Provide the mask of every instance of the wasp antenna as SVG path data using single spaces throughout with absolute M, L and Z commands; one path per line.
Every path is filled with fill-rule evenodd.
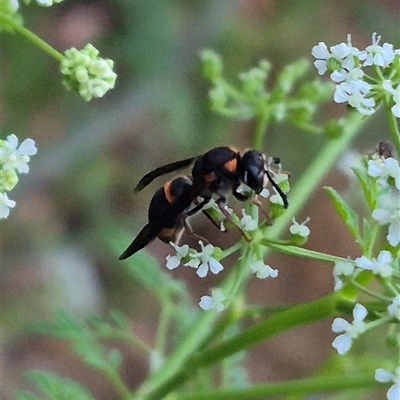
M 131 256 L 143 248 L 157 237 L 158 232 L 154 232 L 150 224 L 146 224 L 142 229 L 137 236 L 125 251 L 119 256 L 119 260 L 123 260 Z
M 192 157 L 190 158 L 174 162 L 160 167 L 150 172 L 143 177 L 135 187 L 134 192 L 139 192 L 151 183 L 156 178 L 165 174 L 179 170 L 187 167 L 192 164 L 196 157 Z
M 278 193 L 282 199 L 283 201 L 284 207 L 285 209 L 288 208 L 288 204 L 289 205 L 287 197 L 279 187 L 273 179 L 269 171 L 267 170 L 265 170 L 266 173 L 268 178 L 271 183 L 271 184 Z

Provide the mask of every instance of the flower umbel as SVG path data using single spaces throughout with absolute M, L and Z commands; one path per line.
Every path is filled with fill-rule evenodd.
M 325 43 L 321 42 L 312 48 L 312 55 L 317 59 L 314 63 L 319 75 L 323 75 L 327 70 L 331 73 L 330 78 L 337 84 L 333 100 L 338 103 L 347 103 L 364 115 L 373 114 L 384 98 L 395 117 L 400 118 L 400 86 L 399 77 L 397 72 L 399 59 L 399 50 L 394 50 L 392 44 L 384 43 L 381 47 L 379 44 L 381 37 L 373 32 L 372 37 L 372 44 L 361 51 L 351 45 L 351 35 L 347 36 L 347 44 L 341 43 L 328 49 Z M 366 74 L 363 68 L 374 65 L 376 78 Z
M 18 182 L 18 177 L 17 173 L 29 173 L 29 167 L 30 157 L 38 152 L 35 143 L 32 139 L 26 139 L 19 145 L 17 136 L 13 134 L 7 136 L 7 140 L 0 140 L 0 219 L 7 218 L 10 212 L 10 209 L 15 207 L 16 202 L 8 198 L 8 194 L 5 192 L 12 190 Z
M 100 57 L 97 49 L 92 44 L 87 44 L 84 49 L 80 50 L 73 48 L 65 51 L 65 56 L 60 66 L 62 74 L 64 75 L 64 82 L 67 88 L 77 90 L 85 101 L 89 101 L 93 98 L 102 98 L 106 92 L 114 87 L 117 75 L 113 70 L 114 62 L 110 59 L 104 59 Z

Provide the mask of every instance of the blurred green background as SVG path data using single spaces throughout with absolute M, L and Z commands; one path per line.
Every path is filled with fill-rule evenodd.
M 111 389 L 69 352 L 66 343 L 30 333 L 26 326 L 38 321 L 51 319 L 55 309 L 61 307 L 79 318 L 91 313 L 106 315 L 114 308 L 123 312 L 132 320 L 132 330 L 151 344 L 159 310 L 149 293 L 131 279 L 126 265 L 117 258 L 145 222 L 148 202 L 162 179 L 138 196 L 133 196 L 133 188 L 143 174 L 162 164 L 201 153 L 217 145 L 233 145 L 244 150 L 249 145 L 253 127 L 252 122 L 240 123 L 211 114 L 207 106 L 208 84 L 199 73 L 199 50 L 210 47 L 223 56 L 226 76 L 235 81 L 239 72 L 250 68 L 263 58 L 273 63 L 270 85 L 284 65 L 301 57 L 311 59 L 311 48 L 320 41 L 333 45 L 346 40 L 347 33 L 352 33 L 353 45 L 363 49 L 369 44 L 374 30 L 398 49 L 400 41 L 400 14 L 398 0 L 315 1 L 217 0 L 160 0 L 156 1 L 104 0 L 81 1 L 66 0 L 48 9 L 33 5 L 20 8 L 26 26 L 61 52 L 70 47 L 82 48 L 88 41 L 100 50 L 100 55 L 114 60 L 118 77 L 116 87 L 102 99 L 85 103 L 77 94 L 64 91 L 57 63 L 18 35 L 1 33 L 1 132 L 3 139 L 12 132 L 22 139 L 29 137 L 36 141 L 38 152 L 32 159 L 30 175 L 23 175 L 10 197 L 18 203 L 8 219 L 1 222 L 2 380 L 2 399 L 12 399 L 15 388 L 30 387 L 21 373 L 33 368 L 50 370 L 86 383 L 98 400 L 114 398 Z M 252 352 L 247 358 L 252 382 L 263 382 L 308 375 L 324 362 L 331 348 L 330 320 L 317 326 L 305 328 L 278 338 Z M 269 263 L 280 270 L 280 278 L 274 282 L 254 282 L 248 290 L 251 301 L 268 305 L 293 304 L 317 298 L 333 290 L 330 267 L 274 255 Z M 298 220 L 310 215 L 311 237 L 307 247 L 344 256 L 358 256 L 357 249 L 333 212 L 325 193 L 319 188 Z M 290 171 L 292 186 L 324 143 L 326 138 L 310 136 L 284 124 L 272 127 L 267 134 L 264 152 L 281 158 L 285 170 Z M 379 141 L 387 139 L 387 129 L 381 113 L 375 116 L 354 145 L 358 151 L 373 151 Z M 126 349 L 123 375 L 132 389 L 146 375 L 147 361 Z M 213 285 L 213 278 L 200 281 L 187 272 L 176 270 L 171 275 L 183 279 L 192 291 L 194 302 Z M 199 217 L 192 222 L 196 231 L 216 238 L 211 241 L 224 247 L 234 234 L 223 236 L 209 228 L 208 222 Z M 352 182 L 335 170 L 322 183 L 334 186 L 351 199 Z M 156 240 L 147 249 L 163 268 L 170 247 Z M 321 118 L 340 117 L 345 106 L 330 104 Z M 317 75 L 316 70 L 310 69 L 310 79 Z

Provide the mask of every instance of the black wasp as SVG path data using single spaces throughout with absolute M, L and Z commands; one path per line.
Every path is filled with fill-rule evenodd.
M 288 208 L 288 201 L 286 196 L 274 181 L 270 172 L 268 163 L 265 155 L 257 150 L 248 150 L 242 156 L 237 149 L 230 147 L 218 147 L 210 150 L 202 155 L 185 159 L 161 166 L 145 175 L 136 186 L 135 192 L 141 191 L 156 178 L 162 175 L 182 169 L 192 164 L 192 178 L 180 177 L 169 182 L 156 192 L 151 201 L 149 209 L 149 222 L 140 232 L 125 252 L 119 258 L 124 259 L 132 255 L 157 237 L 166 242 L 178 240 L 183 231 L 186 217 L 192 215 L 203 208 L 210 200 L 215 193 L 218 197 L 217 204 L 225 215 L 224 205 L 226 201 L 226 192 L 231 191 L 236 198 L 241 201 L 253 200 L 251 197 L 238 191 L 240 184 L 244 183 L 258 195 L 269 181 L 282 198 L 284 207 Z M 192 210 L 188 211 L 190 204 L 197 201 L 198 196 L 204 198 Z
M 157 237 L 161 240 L 166 243 L 179 241 L 185 227 L 191 232 L 191 228 L 186 222 L 186 217 L 195 212 L 187 211 L 193 200 L 198 197 L 203 188 L 199 187 L 194 187 L 192 180 L 187 177 L 177 177 L 167 183 L 156 191 L 150 202 L 148 213 L 148 222 L 129 246 L 121 255 L 118 259 L 122 260 L 127 258 L 143 248 Z

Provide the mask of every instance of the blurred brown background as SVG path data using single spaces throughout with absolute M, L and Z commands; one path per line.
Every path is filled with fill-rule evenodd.
M 133 187 L 144 173 L 164 163 L 202 153 L 213 146 L 232 144 L 240 148 L 248 146 L 252 132 L 252 123 L 237 123 L 212 114 L 207 107 L 208 84 L 199 74 L 199 50 L 210 46 L 222 55 L 227 76 L 236 81 L 238 73 L 253 66 L 262 58 L 270 59 L 274 68 L 270 83 L 285 64 L 301 57 L 311 58 L 311 47 L 321 41 L 333 45 L 346 40 L 347 33 L 351 33 L 354 45 L 361 49 L 369 44 L 374 30 L 398 49 L 400 41 L 398 0 L 315 1 L 209 0 L 132 1 L 128 0 L 65 1 L 48 9 L 32 5 L 21 9 L 27 26 L 61 52 L 72 46 L 79 48 L 90 42 L 99 49 L 101 56 L 115 60 L 118 77 L 116 88 L 102 99 L 86 103 L 76 94 L 63 90 L 57 63 L 18 35 L 1 34 L 1 130 L 3 138 L 12 132 L 22 139 L 32 137 L 40 150 L 30 163 L 31 173 L 23 176 L 10 197 L 18 202 L 8 219 L 1 222 L 2 380 L 2 399 L 13 399 L 16 388 L 30 388 L 22 372 L 33 368 L 53 371 L 85 383 L 97 399 L 111 399 L 115 395 L 98 374 L 85 367 L 63 342 L 30 333 L 26 327 L 31 323 L 51 319 L 56 308 L 62 307 L 77 317 L 93 313 L 104 316 L 112 309 L 120 310 L 132 320 L 132 329 L 144 338 L 153 338 L 158 312 L 150 294 L 132 281 L 118 256 L 145 222 L 148 202 L 159 181 L 137 197 L 132 196 Z M 256 383 L 306 376 L 323 364 L 331 349 L 330 320 L 317 325 L 297 330 L 254 349 L 247 358 L 251 380 Z M 281 273 L 276 281 L 254 281 L 249 288 L 249 298 L 256 303 L 270 306 L 294 304 L 318 298 L 332 291 L 331 266 L 273 254 L 268 262 Z M 360 201 L 351 181 L 333 169 L 297 219 L 310 216 L 311 237 L 306 247 L 343 256 L 358 256 L 357 249 L 330 204 L 321 186 L 332 185 L 355 207 Z M 266 153 L 280 157 L 294 185 L 308 163 L 323 146 L 326 138 L 308 136 L 290 126 L 279 125 L 268 131 Z M 388 136 L 383 114 L 373 118 L 355 144 L 356 151 L 370 151 Z M 125 357 L 123 376 L 130 388 L 137 386 L 147 373 L 147 360 L 118 345 Z M 173 275 L 183 279 L 192 290 L 194 301 L 214 284 L 212 277 L 200 282 L 193 274 L 178 269 Z M 199 216 L 192 224 L 199 234 L 215 235 L 213 242 L 226 247 L 228 238 L 209 228 L 208 222 Z M 170 247 L 156 240 L 146 249 L 164 265 Z M 332 104 L 323 118 L 342 115 L 345 107 Z M 117 251 L 110 243 L 118 237 L 124 237 Z M 316 76 L 316 70 L 311 70 L 310 79 Z

